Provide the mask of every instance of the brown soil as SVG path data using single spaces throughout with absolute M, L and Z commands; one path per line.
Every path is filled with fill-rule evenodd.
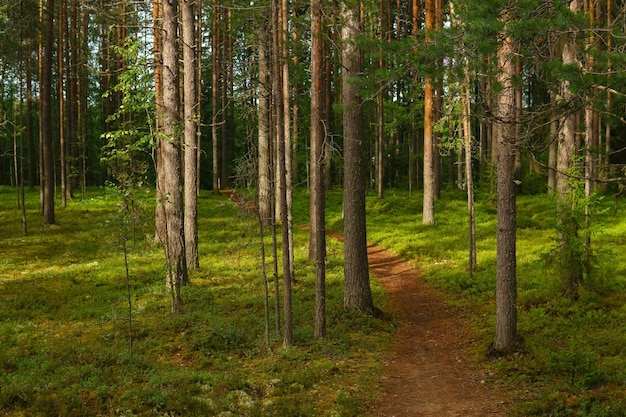
M 451 416 L 468 417 L 505 416 L 510 402 L 510 395 L 501 390 L 487 372 L 477 361 L 476 355 L 472 353 L 475 341 L 467 315 L 461 309 L 448 306 L 443 294 L 428 286 L 414 267 L 396 255 L 377 246 L 369 246 L 368 251 L 371 271 L 383 285 L 390 299 L 394 318 L 399 325 L 394 338 L 391 356 L 385 364 L 386 369 L 380 381 L 382 393 L 372 413 L 375 417 Z

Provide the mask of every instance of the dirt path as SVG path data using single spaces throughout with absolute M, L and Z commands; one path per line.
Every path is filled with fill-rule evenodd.
M 393 313 L 399 327 L 393 343 L 393 351 L 387 363 L 385 372 L 380 382 L 383 393 L 372 413 L 375 417 L 411 417 L 418 416 L 449 417 L 453 416 L 466 417 L 505 416 L 509 399 L 495 384 L 487 381 L 479 364 L 474 361 L 469 351 L 473 342 L 469 321 L 459 310 L 447 306 L 441 294 L 427 286 L 413 267 L 399 257 L 377 246 L 370 246 L 368 250 L 371 272 L 382 282 L 391 301 Z

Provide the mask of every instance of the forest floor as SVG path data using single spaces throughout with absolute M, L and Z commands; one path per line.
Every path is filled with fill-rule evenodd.
M 445 295 L 428 285 L 410 263 L 379 246 L 368 246 L 368 254 L 371 271 L 383 285 L 389 297 L 392 309 L 398 328 L 393 340 L 391 355 L 385 364 L 385 371 L 380 381 L 382 394 L 371 415 L 383 417 L 441 416 L 445 417 L 460 416 L 466 417 L 505 416 L 511 404 L 512 394 L 501 387 L 487 369 L 482 367 L 476 354 L 475 341 L 468 314 L 460 308 L 449 306 L 445 299 Z

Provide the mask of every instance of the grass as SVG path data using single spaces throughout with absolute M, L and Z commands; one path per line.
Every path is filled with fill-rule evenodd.
M 129 245 L 133 310 L 133 355 L 129 355 L 127 309 L 120 235 L 126 229 L 119 216 L 118 197 L 103 189 L 91 189 L 87 199 L 78 199 L 58 211 L 58 226 L 43 226 L 37 208 L 38 192 L 27 193 L 30 234 L 23 237 L 13 189 L 0 188 L 0 413 L 11 416 L 82 415 L 125 416 L 145 415 L 342 416 L 367 415 L 376 395 L 382 360 L 388 351 L 393 325 L 388 320 L 347 313 L 342 309 L 342 248 L 335 240 L 328 241 L 328 337 L 322 341 L 313 339 L 314 268 L 307 260 L 308 234 L 297 227 L 295 233 L 297 284 L 294 289 L 295 348 L 282 349 L 280 335 L 273 334 L 271 352 L 263 344 L 263 304 L 257 230 L 254 223 L 225 198 L 203 193 L 200 199 L 200 240 L 201 268 L 192 275 L 192 285 L 183 289 L 184 312 L 172 317 L 165 289 L 162 249 L 152 243 L 152 192 L 139 195 L 143 214 L 138 224 L 137 240 Z M 494 315 L 496 223 L 494 210 L 486 196 L 477 195 L 478 265 L 471 281 L 467 275 L 468 234 L 464 193 L 448 190 L 436 204 L 436 225 L 421 225 L 421 195 L 390 190 L 383 201 L 371 194 L 367 199 L 369 240 L 393 250 L 418 266 L 427 280 L 448 293 L 450 303 L 463 307 L 473 318 L 478 341 L 474 353 L 515 392 L 513 416 L 626 416 L 626 258 L 620 255 L 626 239 L 625 209 L 610 210 L 598 220 L 592 240 L 597 262 L 592 276 L 587 279 L 576 303 L 561 296 L 557 272 L 549 255 L 555 243 L 554 204 L 549 197 L 521 195 L 518 199 L 518 325 L 521 338 L 517 350 L 497 359 L 486 354 L 494 336 Z M 341 231 L 341 190 L 328 192 L 327 215 L 329 230 Z M 294 216 L 297 224 L 308 223 L 308 194 L 299 190 L 294 201 Z M 380 286 L 373 280 L 376 305 L 388 314 L 389 308 Z
M 496 369 L 510 389 L 516 391 L 514 416 L 625 416 L 626 411 L 626 259 L 622 255 L 626 234 L 626 218 L 623 208 L 613 213 L 614 202 L 603 202 L 607 213 L 597 220 L 591 242 L 597 261 L 592 274 L 585 282 L 578 302 L 571 301 L 561 296 L 558 266 L 550 255 L 555 243 L 554 199 L 544 195 L 518 196 L 517 241 L 518 318 L 520 342 L 517 350 L 510 355 L 494 359 L 487 354 L 495 332 L 496 236 L 495 210 L 480 192 L 477 197 L 476 218 L 478 265 L 471 280 L 468 274 L 468 233 L 465 194 L 448 190 L 436 204 L 435 214 L 436 224 L 428 227 L 421 224 L 421 194 L 411 198 L 403 191 L 389 191 L 383 201 L 372 194 L 367 199 L 369 240 L 391 249 L 416 264 L 421 270 L 425 279 L 450 294 L 450 303 L 462 306 L 473 314 L 475 329 L 480 339 L 475 353 L 478 358 Z M 336 212 L 331 214 L 331 226 L 340 230 L 342 223 L 341 216 Z M 330 198 L 339 201 L 341 195 L 331 193 Z
M 134 242 L 129 242 L 132 307 L 132 356 L 129 347 L 125 274 L 121 238 L 130 234 L 120 217 L 118 196 L 103 189 L 91 189 L 86 199 L 75 199 L 64 209 L 57 209 L 57 226 L 43 226 L 37 207 L 37 191 L 26 194 L 30 235 L 21 235 L 21 219 L 11 188 L 0 188 L 0 388 L 0 414 L 11 416 L 86 415 L 119 416 L 231 416 L 355 416 L 365 414 L 374 397 L 374 387 L 393 326 L 390 322 L 367 316 L 346 314 L 342 308 L 341 246 L 329 241 L 328 306 L 328 338 L 316 341 L 313 336 L 314 271 L 306 259 L 307 234 L 296 229 L 296 255 L 298 282 L 294 289 L 295 348 L 283 350 L 281 336 L 274 333 L 270 352 L 264 346 L 263 302 L 257 230 L 252 219 L 245 217 L 225 198 L 203 193 L 200 199 L 200 269 L 192 274 L 192 285 L 183 289 L 184 313 L 172 316 L 165 288 L 162 249 L 152 243 L 152 192 L 138 195 L 142 213 Z M 384 306 L 382 289 L 374 286 L 377 303 Z

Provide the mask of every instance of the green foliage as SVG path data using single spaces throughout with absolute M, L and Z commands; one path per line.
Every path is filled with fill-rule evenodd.
M 602 223 L 594 219 L 592 246 L 597 256 L 593 275 L 587 278 L 576 302 L 561 295 L 559 268 L 547 268 L 543 260 L 546 252 L 554 248 L 557 229 L 554 198 L 546 195 L 520 195 L 517 201 L 517 221 L 518 326 L 521 339 L 517 352 L 485 363 L 486 368 L 494 367 L 507 386 L 520 394 L 513 399 L 515 416 L 579 415 L 604 416 L 624 416 L 623 395 L 623 382 L 626 378 L 626 338 L 624 334 L 626 290 L 626 259 L 607 249 L 622 247 L 625 242 L 626 224 L 621 206 L 615 214 L 607 214 L 612 204 L 598 197 L 593 197 L 593 211 L 601 215 Z M 390 190 L 382 201 L 374 195 L 367 196 L 368 238 L 371 242 L 383 245 L 415 263 L 427 281 L 446 292 L 451 303 L 461 307 L 472 318 L 477 336 L 475 354 L 484 358 L 493 339 L 495 324 L 493 300 L 495 291 L 496 233 L 495 213 L 483 189 L 477 192 L 476 222 L 478 265 L 470 281 L 467 270 L 469 239 L 467 229 L 465 194 L 458 191 L 445 191 L 436 206 L 437 224 L 427 227 L 420 224 L 421 194 L 409 198 L 406 192 Z M 328 212 L 331 224 L 340 226 L 340 212 Z M 329 200 L 334 201 L 341 196 L 330 193 Z M 579 209 L 584 208 L 584 200 L 578 200 Z M 551 264 L 558 265 L 558 258 L 552 257 Z
M 363 415 L 374 396 L 370 390 L 381 370 L 380 356 L 387 348 L 392 326 L 388 321 L 368 316 L 344 314 L 342 306 L 341 244 L 329 242 L 328 302 L 329 336 L 321 341 L 313 338 L 314 270 L 307 261 L 306 243 L 308 234 L 296 228 L 296 258 L 299 281 L 294 290 L 296 348 L 282 350 L 280 335 L 273 335 L 271 353 L 264 348 L 263 303 L 255 219 L 243 215 L 227 198 L 202 193 L 199 202 L 200 251 L 203 268 L 193 273 L 191 286 L 182 289 L 183 311 L 177 317 L 171 315 L 162 279 L 164 273 L 161 249 L 152 244 L 152 223 L 149 218 L 138 223 L 136 242 L 128 241 L 133 303 L 133 355 L 127 353 L 127 309 L 123 262 L 116 239 L 119 234 L 119 194 L 114 188 L 89 189 L 89 199 L 74 200 L 58 213 L 58 225 L 34 227 L 30 236 L 21 236 L 19 213 L 14 207 L 14 189 L 0 187 L 0 248 L 4 261 L 0 264 L 0 415 L 106 415 L 205 416 L 209 415 L 286 416 L 343 415 L 349 408 L 351 415 Z M 38 217 L 38 192 L 27 193 L 28 219 Z M 137 199 L 151 214 L 154 202 L 154 192 L 138 192 Z M 373 286 L 378 305 L 384 308 L 381 287 Z M 306 205 L 306 197 L 296 203 Z M 340 400 L 336 394 L 346 392 Z
M 107 119 L 107 123 L 117 127 L 103 135 L 105 141 L 101 161 L 105 163 L 111 176 L 115 179 L 115 184 L 123 190 L 129 190 L 146 185 L 149 170 L 152 165 L 152 151 L 155 145 L 156 134 L 155 127 L 155 97 L 152 76 L 146 54 L 141 51 L 146 47 L 141 41 L 127 38 L 120 47 L 115 47 L 116 52 L 122 57 L 124 70 L 118 76 L 118 84 L 104 94 L 105 97 L 114 94 L 121 95 L 121 106 Z

